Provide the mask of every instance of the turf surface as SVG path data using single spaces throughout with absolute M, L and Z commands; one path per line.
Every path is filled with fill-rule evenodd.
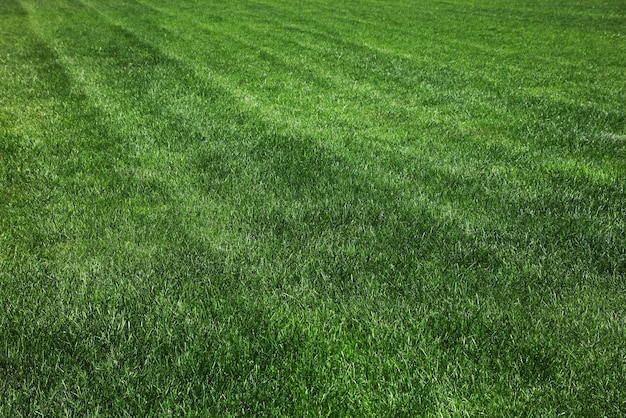
M 625 416 L 626 407 L 626 5 L 623 0 L 540 1 L 536 0 L 365 1 L 61 0 L 0 0 L 0 416 L 188 415 L 211 416 Z

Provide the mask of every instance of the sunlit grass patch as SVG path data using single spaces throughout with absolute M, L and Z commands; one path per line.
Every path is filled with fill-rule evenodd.
M 625 13 L 618 1 L 550 5 L 533 1 L 519 3 L 472 0 L 421 2 L 232 1 L 96 0 L 4 0 L 0 10 L 0 416 L 52 415 L 507 416 L 621 416 L 626 413 L 625 370 L 626 178 Z

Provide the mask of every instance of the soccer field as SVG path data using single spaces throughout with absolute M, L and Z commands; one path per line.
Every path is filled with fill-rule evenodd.
M 301 0 L 0 0 L 0 416 L 370 416 L 374 417 L 523 416 L 626 416 L 626 3 L 622 0 Z

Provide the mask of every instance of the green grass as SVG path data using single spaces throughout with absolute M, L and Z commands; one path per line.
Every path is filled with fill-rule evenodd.
M 623 0 L 540 1 L 536 0 L 365 1 L 61 0 L 0 0 L 0 416 L 541 416 L 626 416 L 626 5 Z

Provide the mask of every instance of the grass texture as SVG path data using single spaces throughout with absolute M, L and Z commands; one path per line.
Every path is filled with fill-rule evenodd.
M 0 416 L 622 416 L 626 415 L 626 8 L 623 0 L 540 1 L 536 0 L 253 0 L 0 0 Z

